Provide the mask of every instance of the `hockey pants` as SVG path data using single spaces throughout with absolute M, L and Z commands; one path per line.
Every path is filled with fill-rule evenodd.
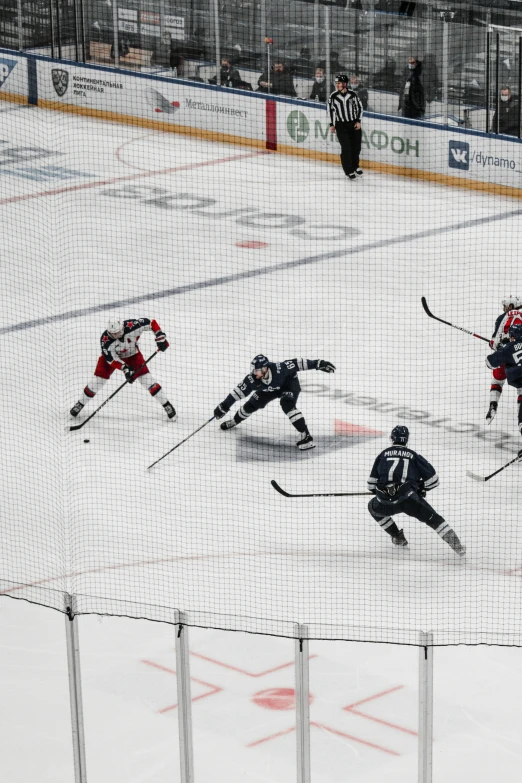
M 235 423 L 239 424 L 255 412 L 267 406 L 273 399 L 279 399 L 281 408 L 297 431 L 303 434 L 307 429 L 305 420 L 301 412 L 296 408 L 296 404 L 301 391 L 300 383 L 297 377 L 294 377 L 287 387 L 277 391 L 269 392 L 254 392 L 235 414 L 234 419 Z
M 393 519 L 394 514 L 402 513 L 415 518 L 424 523 L 435 531 L 442 539 L 450 532 L 454 534 L 451 527 L 433 508 L 426 500 L 414 492 L 411 496 L 396 504 L 385 504 L 375 497 L 369 501 L 368 508 L 371 515 L 388 534 L 393 537 L 399 534 L 399 530 Z

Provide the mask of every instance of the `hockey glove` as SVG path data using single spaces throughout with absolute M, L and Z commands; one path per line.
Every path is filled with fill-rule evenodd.
M 122 365 L 122 370 L 128 383 L 131 384 L 135 381 L 135 377 L 134 373 L 132 369 L 126 365 Z
M 327 360 L 319 359 L 317 366 L 317 370 L 327 373 L 334 373 L 336 368 L 335 365 Z
M 155 338 L 158 351 L 165 352 L 169 346 L 169 344 L 167 340 L 166 335 L 163 331 L 159 331 L 155 333 Z
M 229 409 L 224 403 L 219 404 L 214 410 L 214 417 L 218 420 L 222 418 L 228 413 Z

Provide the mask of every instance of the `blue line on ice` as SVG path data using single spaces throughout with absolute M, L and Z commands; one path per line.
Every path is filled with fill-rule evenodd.
M 337 258 L 359 254 L 367 251 L 419 240 L 515 217 L 522 215 L 522 208 L 506 212 L 416 232 L 396 237 L 383 239 L 365 244 L 318 254 L 242 272 L 201 281 L 163 290 L 85 308 L 73 310 L 12 325 L 0 327 L 0 334 L 5 334 L 61 322 L 105 311 L 112 311 L 117 308 L 184 294 L 207 288 L 222 286 L 231 283 L 288 270 Z

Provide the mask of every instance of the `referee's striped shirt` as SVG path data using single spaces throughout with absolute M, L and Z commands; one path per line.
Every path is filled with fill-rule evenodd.
M 330 125 L 334 126 L 339 122 L 348 122 L 353 123 L 361 120 L 363 113 L 363 106 L 356 92 L 352 90 L 348 89 L 345 95 L 339 90 L 332 92 L 328 100 L 328 109 L 330 117 Z

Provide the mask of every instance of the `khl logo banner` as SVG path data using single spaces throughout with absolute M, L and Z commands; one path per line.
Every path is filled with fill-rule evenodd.
M 67 91 L 69 80 L 69 73 L 62 69 L 52 69 L 51 73 L 53 85 L 56 92 L 59 97 L 63 97 Z
M 0 88 L 2 87 L 12 71 L 19 61 L 13 60 L 5 58 L 0 58 Z
M 469 158 L 469 152 L 470 148 L 468 142 L 449 140 L 449 159 L 448 161 L 449 167 L 464 170 L 469 170 L 470 161 Z

